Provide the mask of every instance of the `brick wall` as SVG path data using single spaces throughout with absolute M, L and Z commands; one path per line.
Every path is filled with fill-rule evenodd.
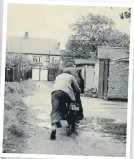
M 129 66 L 129 62 L 127 61 L 112 61 L 114 62 L 110 62 L 109 67 L 109 71 L 108 88 L 108 98 L 121 99 L 128 99 L 128 80 Z

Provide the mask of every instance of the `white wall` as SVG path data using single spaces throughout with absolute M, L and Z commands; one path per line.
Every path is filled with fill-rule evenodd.
M 93 65 L 88 65 L 90 66 L 86 66 L 86 89 L 90 89 L 94 87 L 94 69 Z
M 80 66 L 76 68 L 81 68 L 82 72 L 82 76 L 84 80 L 85 84 L 85 89 L 89 89 L 94 88 L 98 90 L 99 80 L 99 61 L 97 61 L 95 65 L 94 64 L 94 68 L 91 64 L 90 66 L 86 65 Z
M 94 88 L 97 89 L 98 92 L 99 80 L 99 61 L 97 61 L 95 65 L 94 72 L 95 72 L 94 75 Z

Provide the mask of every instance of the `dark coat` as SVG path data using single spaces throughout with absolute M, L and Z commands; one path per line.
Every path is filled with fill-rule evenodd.
M 63 70 L 68 70 L 76 79 L 81 90 L 81 93 L 84 93 L 84 80 L 81 75 L 81 70 L 79 68 L 71 67 L 67 67 Z

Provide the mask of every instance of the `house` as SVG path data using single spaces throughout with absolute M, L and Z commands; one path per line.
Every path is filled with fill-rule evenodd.
M 32 60 L 36 63 L 36 67 L 33 67 L 32 70 L 32 79 L 35 80 L 48 80 L 48 72 L 47 67 L 49 63 L 59 63 L 60 61 L 60 56 L 59 52 L 60 48 L 60 44 L 56 39 L 42 38 L 34 38 L 28 37 L 28 33 L 26 32 L 24 37 L 12 37 L 8 36 L 7 39 L 7 43 L 6 48 L 7 46 L 7 53 L 17 53 L 22 54 L 26 56 Z
M 126 49 L 125 48 L 117 47 L 107 47 L 101 46 L 103 47 L 98 47 L 98 55 L 96 60 L 82 59 L 75 59 L 75 66 L 81 68 L 83 77 L 85 82 L 85 89 L 88 90 L 93 89 L 97 90 L 98 97 L 104 99 L 127 99 L 128 93 L 128 83 L 129 63 L 129 55 Z

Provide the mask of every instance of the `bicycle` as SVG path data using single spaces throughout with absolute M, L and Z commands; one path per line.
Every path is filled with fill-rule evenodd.
M 75 132 L 76 127 L 76 123 L 78 123 L 78 119 L 77 116 L 78 118 L 77 114 L 79 111 L 79 107 L 77 103 L 69 103 L 71 104 L 67 105 L 67 113 L 66 120 L 69 126 L 69 130 L 68 135 L 73 134 L 71 133 Z

